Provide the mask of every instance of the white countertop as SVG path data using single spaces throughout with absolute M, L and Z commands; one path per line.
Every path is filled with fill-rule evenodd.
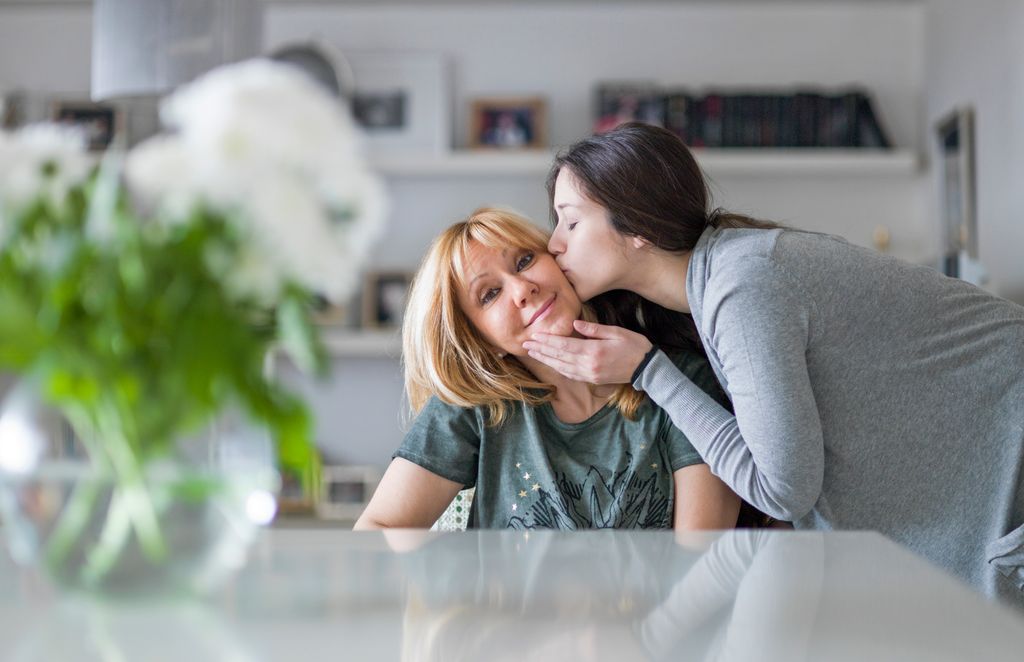
M 81 600 L 57 600 L 48 585 L 32 573 L 0 559 L 0 660 L 173 660 L 177 662 L 302 660 L 634 660 L 952 660 L 991 661 L 1024 659 L 1024 612 L 993 603 L 878 534 L 747 531 L 676 536 L 671 532 L 594 531 L 577 533 L 492 531 L 460 533 L 401 532 L 377 533 L 286 529 L 265 531 L 244 571 L 208 604 L 95 605 Z

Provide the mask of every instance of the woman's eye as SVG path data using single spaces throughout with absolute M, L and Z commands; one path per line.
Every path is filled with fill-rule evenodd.
M 499 288 L 490 288 L 484 292 L 479 302 L 483 305 L 487 304 L 497 296 Z
M 521 271 L 527 267 L 533 261 L 534 257 L 534 253 L 528 253 L 520 257 L 516 264 L 516 270 Z
M 573 230 L 579 222 L 572 222 L 567 224 L 567 228 L 569 232 L 573 231 Z

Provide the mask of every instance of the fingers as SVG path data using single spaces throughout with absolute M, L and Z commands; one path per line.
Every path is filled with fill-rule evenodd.
M 523 348 L 529 350 L 533 349 L 543 351 L 550 355 L 563 357 L 569 355 L 577 355 L 583 353 L 586 347 L 587 340 L 559 336 L 542 333 L 538 333 L 533 336 L 534 340 L 523 342 Z
M 552 356 L 544 354 L 535 350 L 528 351 L 530 357 L 554 369 L 567 378 L 579 381 L 585 381 L 584 377 L 579 367 L 574 364 Z
M 589 338 L 602 339 L 611 339 L 618 338 L 620 333 L 623 329 L 620 327 L 607 325 L 581 320 L 574 320 L 574 329 L 579 333 Z

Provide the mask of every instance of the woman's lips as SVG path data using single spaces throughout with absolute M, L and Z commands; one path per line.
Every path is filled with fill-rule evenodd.
M 549 300 L 536 311 L 531 318 L 526 326 L 530 326 L 550 308 L 555 300 L 556 296 L 552 296 Z

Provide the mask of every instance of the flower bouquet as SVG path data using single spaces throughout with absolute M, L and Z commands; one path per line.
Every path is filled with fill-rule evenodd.
M 20 377 L 0 413 L 0 501 L 4 529 L 16 558 L 40 563 L 60 585 L 105 593 L 209 591 L 241 563 L 256 526 L 273 518 L 277 466 L 300 475 L 315 461 L 308 411 L 299 400 L 268 379 L 264 368 L 270 348 L 280 347 L 304 370 L 322 372 L 326 357 L 310 317 L 314 295 L 338 302 L 348 295 L 384 216 L 384 194 L 359 152 L 358 137 L 345 107 L 297 69 L 263 59 L 215 69 L 163 101 L 160 118 L 168 131 L 125 151 L 110 150 L 98 159 L 84 151 L 83 136 L 55 125 L 38 125 L 0 136 L 0 370 Z

